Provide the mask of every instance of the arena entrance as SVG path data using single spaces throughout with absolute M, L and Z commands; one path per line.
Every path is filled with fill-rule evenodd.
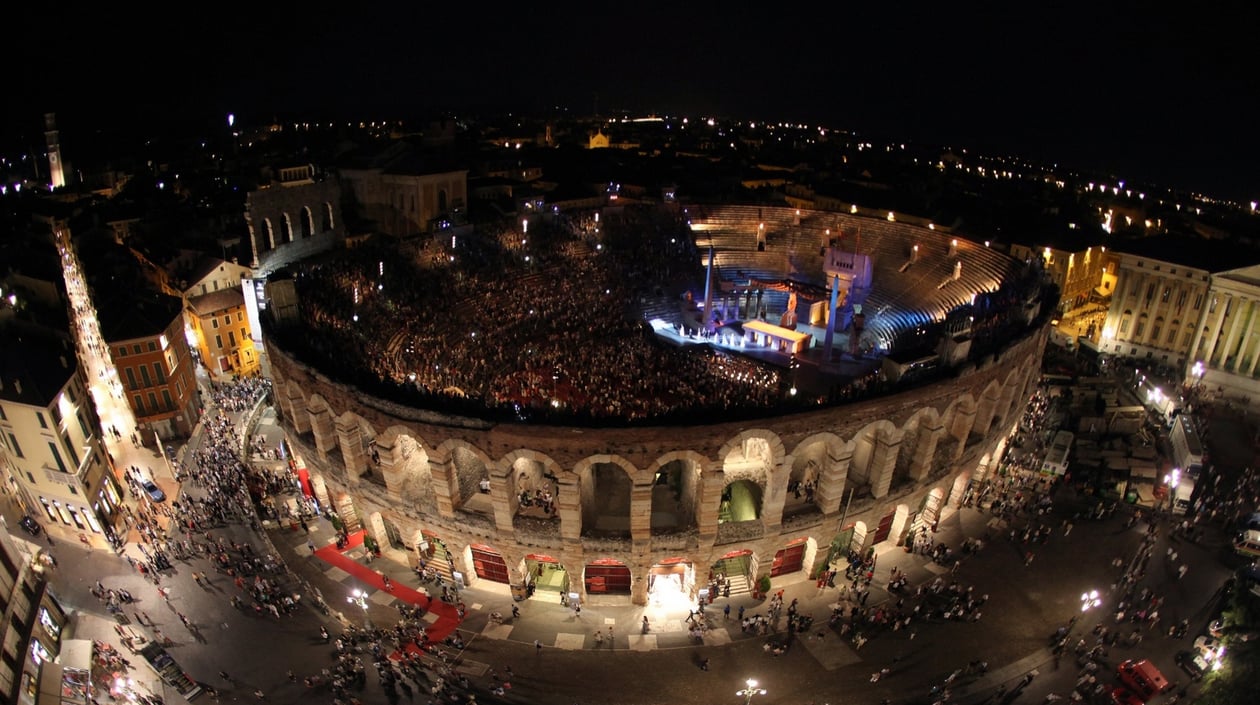
M 483 544 L 471 544 L 470 549 L 472 566 L 476 577 L 503 584 L 510 584 L 508 569 L 502 555 L 491 547 Z
M 714 577 L 724 581 L 724 594 L 728 585 L 731 595 L 752 593 L 753 581 L 758 565 L 757 558 L 751 550 L 744 549 L 729 552 L 716 561 L 711 567 L 711 572 Z
M 598 594 L 631 595 L 632 577 L 629 568 L 623 563 L 614 559 L 598 559 L 587 564 L 584 573 L 585 590 L 587 594 Z
M 770 574 L 772 578 L 797 572 L 802 569 L 808 542 L 808 538 L 801 538 L 793 541 L 784 548 L 777 551 L 773 560 Z
M 417 551 L 427 567 L 431 567 L 446 584 L 452 585 L 456 584 L 455 577 L 456 572 L 452 554 L 448 550 L 446 543 L 439 537 L 427 531 L 422 531 L 422 541 L 417 546 Z
M 648 598 L 652 606 L 679 609 L 690 606 L 690 599 L 695 583 L 695 572 L 693 564 L 684 558 L 678 557 L 667 559 L 649 568 Z
M 528 554 L 525 559 L 527 582 L 527 595 L 531 597 L 538 596 L 545 600 L 559 603 L 561 594 L 569 592 L 569 579 L 567 572 L 556 558 L 543 554 Z
M 891 532 L 897 509 L 893 507 L 881 518 L 874 534 L 872 543 L 877 544 L 889 538 Z

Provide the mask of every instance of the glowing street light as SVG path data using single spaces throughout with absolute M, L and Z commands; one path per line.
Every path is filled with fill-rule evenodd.
M 750 705 L 752 701 L 753 696 L 758 695 L 765 695 L 767 691 L 763 688 L 757 688 L 758 682 L 754 679 L 746 679 L 746 688 L 737 691 L 736 695 L 745 698 L 745 705 Z
M 368 608 L 367 601 L 368 593 L 356 587 L 346 599 L 349 604 L 358 605 L 363 611 L 363 621 L 365 629 L 372 629 L 368 614 Z
M 1100 606 L 1102 602 L 1101 598 L 1097 590 L 1092 590 L 1081 595 L 1081 610 L 1083 613 L 1092 608 Z

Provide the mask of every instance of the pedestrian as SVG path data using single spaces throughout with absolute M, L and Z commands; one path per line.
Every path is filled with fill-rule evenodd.
M 1026 566 L 1030 566 L 1035 556 L 1034 552 L 1028 551 L 1025 556 L 1025 562 L 1024 560 Z
M 724 620 L 729 620 L 731 609 L 729 603 L 725 605 L 723 610 Z
M 520 612 L 519 607 L 513 603 L 511 610 L 512 615 L 513 619 L 519 618 Z
M 741 621 L 744 619 L 745 607 L 742 605 L 738 608 L 737 619 Z
M 392 585 L 390 580 L 387 575 L 382 574 L 382 578 L 384 589 L 387 591 L 392 591 Z
M 543 645 L 541 641 L 535 638 L 534 645 L 536 649 L 536 653 L 540 654 L 543 648 Z
M 700 663 L 700 669 L 704 671 L 709 671 L 710 658 L 703 658 Z

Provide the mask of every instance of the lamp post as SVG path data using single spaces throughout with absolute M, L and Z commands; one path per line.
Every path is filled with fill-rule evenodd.
M 1096 590 L 1092 590 L 1081 595 L 1081 613 L 1087 612 L 1090 609 L 1100 606 L 1102 601 L 1098 591 Z
M 368 593 L 356 587 L 346 599 L 348 603 L 359 606 L 363 611 L 363 621 L 364 629 L 369 630 L 372 628 L 368 614 L 368 610 L 367 599 Z
M 754 695 L 765 695 L 767 691 L 763 688 L 757 688 L 758 684 L 756 680 L 751 678 L 746 680 L 746 687 L 738 691 L 736 696 L 745 697 L 745 705 L 751 705 L 752 700 Z

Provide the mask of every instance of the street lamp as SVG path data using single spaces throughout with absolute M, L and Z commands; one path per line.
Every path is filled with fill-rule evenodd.
M 751 705 L 752 699 L 754 695 L 765 695 L 767 691 L 763 688 L 757 688 L 758 684 L 756 680 L 751 678 L 746 680 L 746 687 L 736 692 L 737 696 L 745 697 L 745 705 Z
M 1100 606 L 1102 601 L 1097 590 L 1092 590 L 1081 595 L 1081 611 L 1085 612 L 1094 607 Z
M 372 629 L 368 614 L 368 608 L 367 601 L 368 593 L 355 587 L 350 596 L 346 598 L 348 603 L 359 606 L 363 611 L 363 620 L 365 629 Z

